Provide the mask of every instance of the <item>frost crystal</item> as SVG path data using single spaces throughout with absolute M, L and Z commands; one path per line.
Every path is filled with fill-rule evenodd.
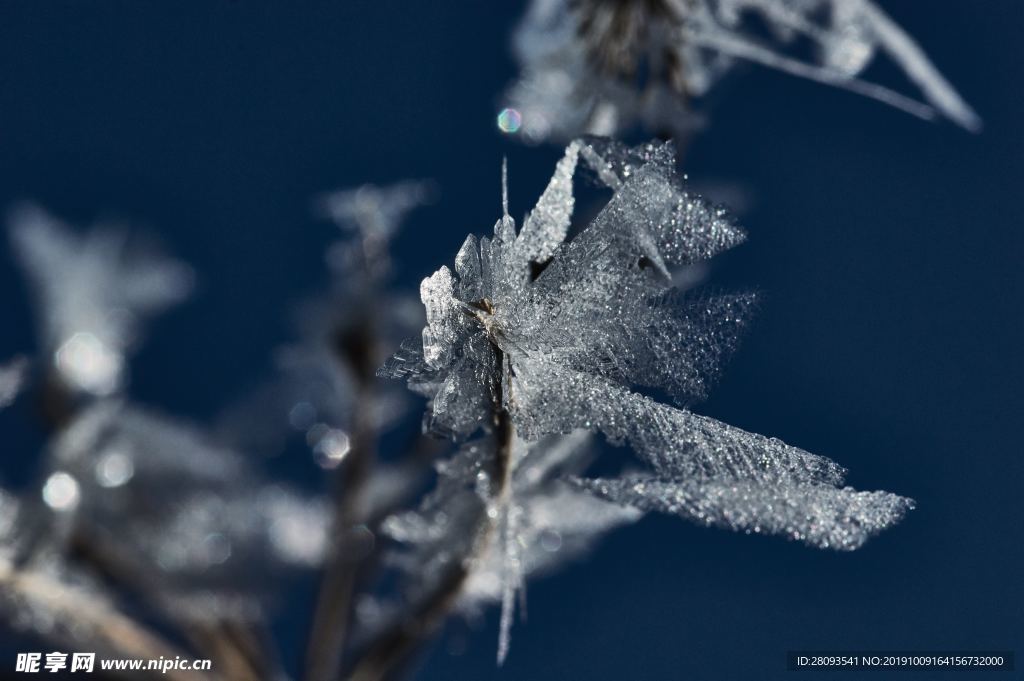
M 191 271 L 183 265 L 153 254 L 128 248 L 127 234 L 116 230 L 98 228 L 81 236 L 36 207 L 25 207 L 13 215 L 11 222 L 12 243 L 36 294 L 41 339 L 52 356 L 56 373 L 69 388 L 104 397 L 122 386 L 126 355 L 137 339 L 140 321 L 184 298 L 191 286 Z
M 488 535 L 464 587 L 457 608 L 466 615 L 475 615 L 484 604 L 500 603 L 502 608 L 498 654 L 499 664 L 508 653 L 510 630 L 518 592 L 522 603 L 526 577 L 541 575 L 586 552 L 597 538 L 610 530 L 638 519 L 642 513 L 637 509 L 604 501 L 559 479 L 582 472 L 593 458 L 587 431 L 577 431 L 569 435 L 548 438 L 531 446 L 521 440 L 516 443 L 509 504 L 490 510 L 499 516 L 496 531 Z M 438 563 L 447 563 L 466 548 L 460 544 L 474 538 L 470 527 L 473 516 L 486 511 L 480 483 L 482 473 L 493 463 L 494 447 L 490 440 L 478 440 L 464 445 L 452 459 L 439 465 L 440 485 L 419 510 L 390 518 L 384 527 L 387 535 L 403 544 L 399 552 L 390 558 L 412 576 L 436 573 Z
M 522 123 L 516 127 L 530 142 L 545 139 L 566 140 L 581 133 L 612 134 L 640 122 L 653 131 L 683 131 L 697 122 L 688 100 L 705 94 L 736 61 L 749 61 L 869 96 L 923 118 L 942 115 L 972 131 L 981 125 L 977 116 L 935 68 L 912 39 L 870 0 L 656 0 L 652 2 L 605 2 L 601 0 L 534 0 L 514 40 L 523 75 L 507 92 L 507 105 Z M 860 77 L 877 55 L 884 54 L 920 90 L 924 103 Z M 804 41 L 814 47 L 813 56 L 803 59 L 798 48 Z
M 451 565 L 462 561 L 467 577 L 459 583 L 463 608 L 494 599 L 502 603 L 499 663 L 506 653 L 515 597 L 527 575 L 553 561 L 549 552 L 585 545 L 589 539 L 650 509 L 671 513 L 705 524 L 744 532 L 782 535 L 815 547 L 850 550 L 900 519 L 914 502 L 888 492 L 858 492 L 843 485 L 845 470 L 830 460 L 689 411 L 686 406 L 705 397 L 723 359 L 731 352 L 755 302 L 750 294 L 681 294 L 672 284 L 672 270 L 703 261 L 743 240 L 744 234 L 725 213 L 686 191 L 678 177 L 671 142 L 631 148 L 596 137 L 571 142 L 542 196 L 518 230 L 507 208 L 507 183 L 503 183 L 505 209 L 490 238 L 468 237 L 456 256 L 454 273 L 445 266 L 423 281 L 420 292 L 428 320 L 420 340 L 406 342 L 381 373 L 407 379 L 412 388 L 429 398 L 426 427 L 462 440 L 482 430 L 495 435 L 470 442 L 440 468 L 439 485 L 418 511 L 392 517 L 384 527 L 390 536 L 408 547 L 397 560 L 422 590 L 445 580 Z M 610 442 L 629 445 L 652 470 L 615 479 L 580 479 L 588 460 L 579 454 L 578 430 L 602 433 Z M 593 221 L 573 233 L 574 177 L 584 165 L 613 195 Z M 625 506 L 628 512 L 613 510 L 590 495 Z M 675 405 L 660 402 L 646 393 L 668 396 Z
M 430 397 L 429 422 L 438 431 L 464 437 L 488 425 L 498 399 L 522 437 L 531 442 L 580 428 L 601 432 L 613 442 L 629 444 L 654 471 L 655 480 L 576 482 L 577 487 L 639 508 L 663 510 L 731 529 L 786 535 L 815 546 L 850 550 L 900 518 L 912 502 L 888 493 L 856 493 L 842 486 L 845 470 L 831 461 L 774 439 L 749 433 L 684 408 L 702 397 L 749 315 L 753 301 L 749 294 L 680 296 L 671 287 L 670 269 L 707 258 L 741 241 L 744 234 L 723 213 L 684 191 L 676 174 L 671 143 L 628 149 L 607 141 L 592 139 L 571 143 L 549 186 L 519 232 L 507 212 L 497 223 L 492 239 L 468 238 L 457 256 L 454 274 L 445 267 L 424 281 L 421 291 L 428 318 L 420 351 L 409 342 L 385 369 L 390 375 L 407 377 L 413 387 Z M 567 240 L 572 204 L 572 173 L 581 158 L 614 193 L 602 212 L 574 238 Z M 666 393 L 677 405 L 672 407 L 634 390 Z

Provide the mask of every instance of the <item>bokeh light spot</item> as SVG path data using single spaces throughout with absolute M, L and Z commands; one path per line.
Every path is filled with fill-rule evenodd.
M 497 124 L 500 130 L 507 134 L 514 134 L 519 130 L 522 124 L 522 116 L 520 112 L 513 108 L 505 108 L 497 115 Z

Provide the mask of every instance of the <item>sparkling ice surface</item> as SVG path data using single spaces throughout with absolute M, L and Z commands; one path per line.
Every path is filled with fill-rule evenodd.
M 677 174 L 672 143 L 654 143 L 632 149 L 601 138 L 583 138 L 570 143 L 549 184 L 519 230 L 506 210 L 489 237 L 468 236 L 455 258 L 454 272 L 445 266 L 423 281 L 420 292 L 428 320 L 420 338 L 406 342 L 381 373 L 407 379 L 412 389 L 429 398 L 425 427 L 461 441 L 491 430 L 496 407 L 508 413 L 516 433 L 510 498 L 495 500 L 490 475 L 496 457 L 493 437 L 471 440 L 441 466 L 438 486 L 419 510 L 390 518 L 386 532 L 406 547 L 393 558 L 420 586 L 469 553 L 479 513 L 497 520 L 498 531 L 486 535 L 487 545 L 476 557 L 462 597 L 463 607 L 492 599 L 503 603 L 498 661 L 506 654 L 515 594 L 522 591 L 525 576 L 556 562 L 604 531 L 650 510 L 676 514 L 701 524 L 752 533 L 781 535 L 815 547 L 850 551 L 901 518 L 914 502 L 888 492 L 859 492 L 844 486 L 845 470 L 836 463 L 770 437 L 751 433 L 688 410 L 691 404 L 704 398 L 754 308 L 752 293 L 681 293 L 672 286 L 673 270 L 705 260 L 743 241 L 744 233 L 724 211 L 687 192 Z M 588 463 L 580 433 L 600 433 L 613 443 L 628 445 L 650 470 L 610 479 L 581 479 Z M 574 180 L 581 169 L 612 193 L 597 217 L 579 230 L 573 224 Z M 670 404 L 647 395 L 666 395 Z M 612 511 L 620 503 L 629 513 Z

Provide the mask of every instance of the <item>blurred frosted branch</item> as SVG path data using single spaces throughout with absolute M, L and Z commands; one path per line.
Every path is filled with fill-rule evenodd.
M 126 230 L 100 226 L 80 235 L 38 207 L 26 205 L 11 213 L 10 234 L 13 248 L 32 287 L 35 298 L 41 351 L 50 361 L 56 400 L 66 401 L 75 395 L 108 396 L 121 389 L 125 383 L 126 359 L 139 340 L 142 323 L 155 314 L 184 298 L 192 287 L 192 272 L 185 265 L 163 257 L 137 243 L 130 243 Z
M 584 133 L 607 135 L 626 132 L 638 124 L 654 133 L 683 138 L 703 121 L 696 103 L 739 61 L 751 62 L 873 98 L 924 119 L 944 117 L 971 131 L 981 128 L 980 118 L 936 69 L 913 39 L 870 0 L 655 0 L 651 2 L 608 2 L 604 0 L 533 0 L 513 39 L 522 76 L 509 87 L 499 125 L 505 132 L 519 132 L 526 141 L 565 141 Z M 884 56 L 918 88 L 920 100 L 863 77 L 872 62 Z M 812 55 L 801 47 L 805 43 L 812 45 Z

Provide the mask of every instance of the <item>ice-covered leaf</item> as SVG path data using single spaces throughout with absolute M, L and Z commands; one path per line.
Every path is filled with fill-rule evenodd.
M 493 239 L 468 239 L 460 252 L 456 274 L 444 267 L 424 282 L 421 291 L 429 321 L 423 332 L 422 363 L 408 345 L 390 366 L 391 375 L 402 376 L 431 397 L 428 422 L 449 435 L 464 436 L 489 427 L 494 410 L 507 411 L 518 434 L 531 443 L 580 428 L 603 433 L 612 442 L 628 444 L 663 480 L 688 484 L 695 494 L 731 485 L 769 496 L 781 491 L 809 505 L 843 484 L 845 470 L 834 462 L 774 439 L 742 430 L 642 394 L 637 389 L 665 393 L 684 406 L 705 397 L 723 359 L 731 352 L 754 304 L 751 294 L 703 294 L 682 296 L 672 287 L 671 268 L 704 260 L 742 240 L 743 234 L 725 214 L 686 192 L 675 172 L 671 144 L 653 144 L 632 148 L 594 138 L 573 142 L 565 159 L 580 158 L 613 193 L 605 208 L 570 240 L 558 227 L 561 243 L 543 250 L 532 247 L 536 233 L 525 228 L 518 233 L 507 215 L 497 222 Z M 563 188 L 565 169 L 576 164 L 563 160 L 543 198 L 544 214 L 559 216 L 550 224 L 565 225 L 567 218 L 551 206 L 557 196 L 569 212 L 573 204 L 571 187 Z M 531 267 L 550 254 L 539 274 Z M 474 248 L 479 248 L 479 267 L 475 267 Z M 844 492 L 835 498 L 861 499 Z
M 671 288 L 671 269 L 699 262 L 742 241 L 745 235 L 724 212 L 687 193 L 675 171 L 672 145 L 655 143 L 634 150 L 594 138 L 572 144 L 550 185 L 518 234 L 509 216 L 498 221 L 493 239 L 468 239 L 458 254 L 455 273 L 444 267 L 423 282 L 421 288 L 427 319 L 420 345 L 406 344 L 385 370 L 386 374 L 407 379 L 415 388 L 431 397 L 428 423 L 439 432 L 462 437 L 487 426 L 502 380 L 514 380 L 534 362 L 548 362 L 624 384 L 663 388 L 684 404 L 703 399 L 721 361 L 729 354 L 755 300 L 750 294 L 681 295 Z M 571 171 L 579 158 L 615 192 L 603 210 L 581 233 L 566 241 L 573 204 Z M 510 376 L 499 377 L 498 352 L 512 363 Z

